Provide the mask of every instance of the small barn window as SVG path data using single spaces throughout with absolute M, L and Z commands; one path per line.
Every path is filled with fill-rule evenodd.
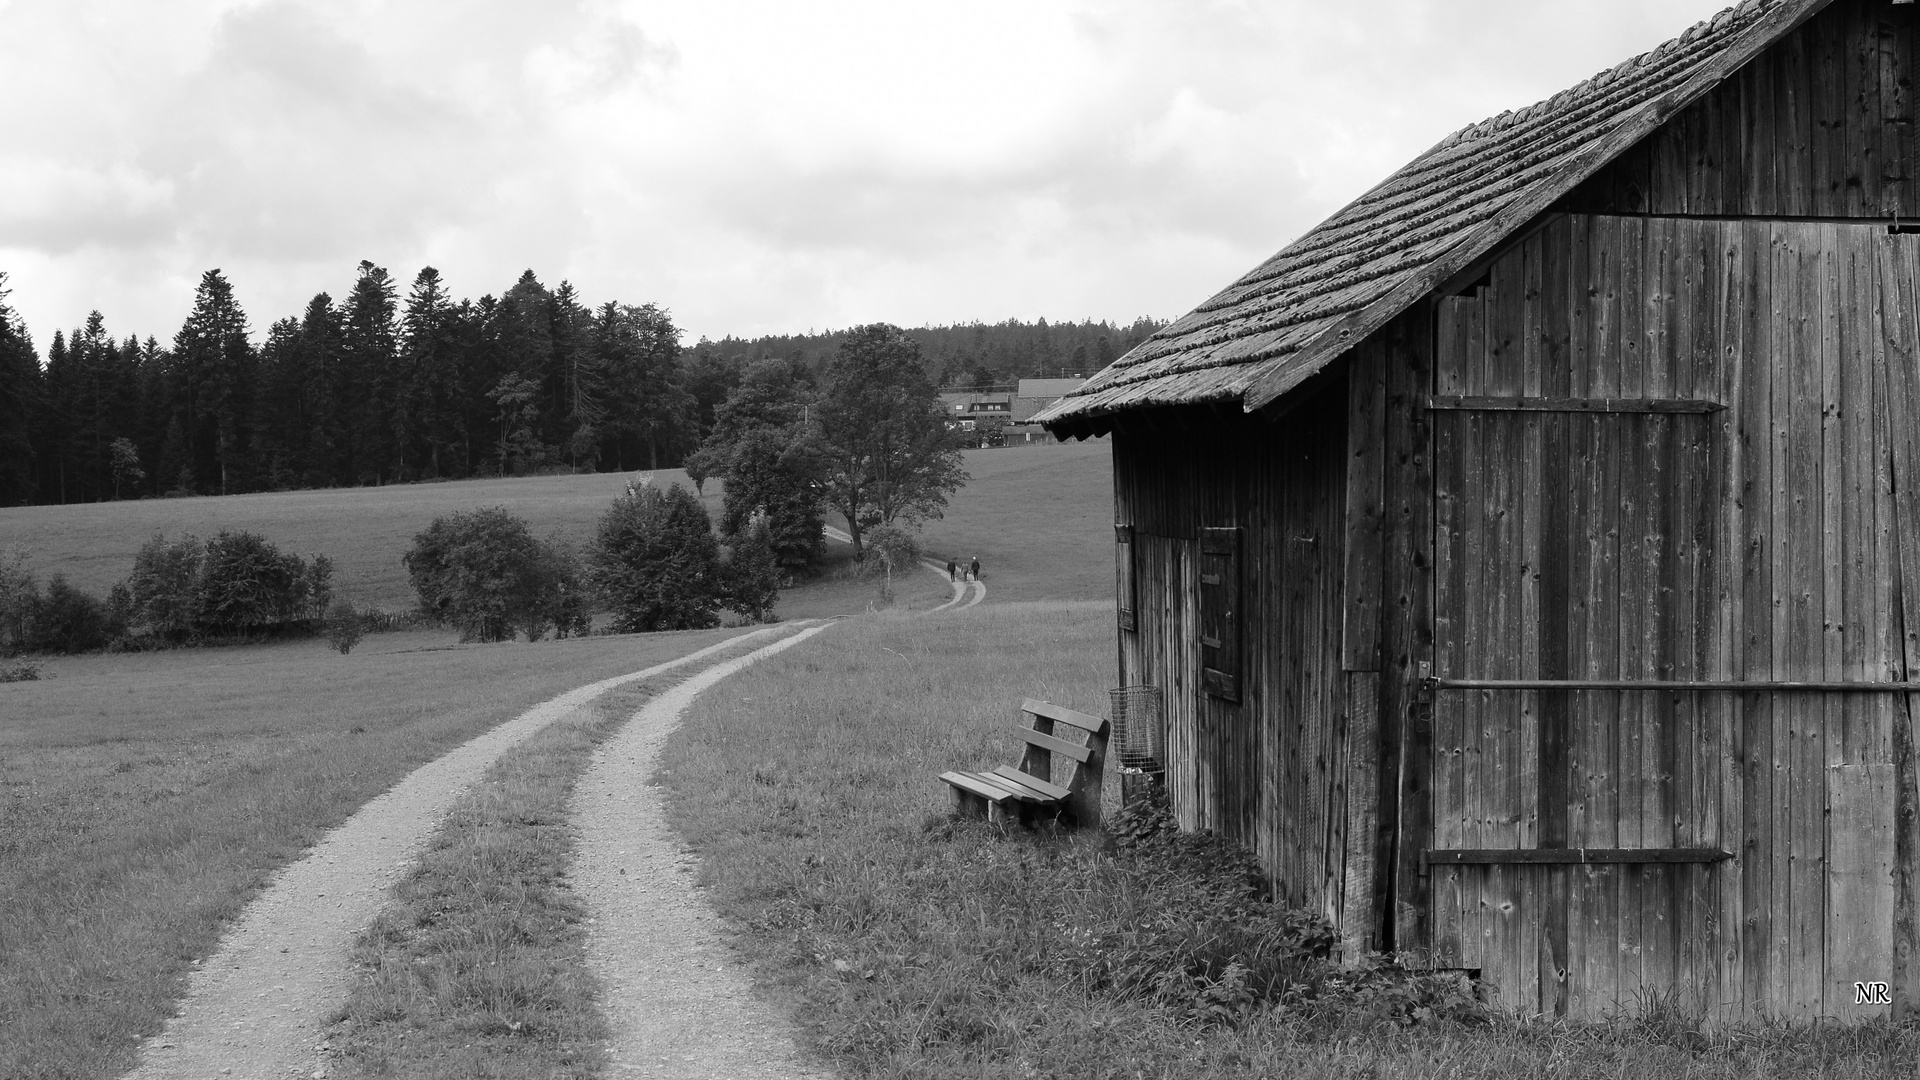
M 1133 526 L 1115 524 L 1116 554 L 1116 599 L 1119 629 L 1127 631 L 1137 630 L 1135 599 L 1135 586 L 1133 556 Z
M 1199 615 L 1203 690 L 1209 695 L 1236 702 L 1240 700 L 1239 676 L 1241 667 L 1239 618 L 1240 596 L 1240 529 L 1228 528 L 1202 528 L 1199 574 Z

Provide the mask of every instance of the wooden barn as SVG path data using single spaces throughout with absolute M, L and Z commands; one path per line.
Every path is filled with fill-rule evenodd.
M 1920 1002 L 1915 946 L 1916 792 L 1912 687 L 1920 680 L 1920 168 L 1915 119 L 1916 5 L 1888 0 L 1749 0 L 1665 45 L 1543 102 L 1452 135 L 1039 416 L 1060 437 L 1113 436 L 1121 684 L 1163 688 L 1166 786 L 1181 825 L 1235 836 L 1257 853 L 1286 900 L 1323 908 L 1353 943 L 1477 972 L 1511 1009 L 1592 1018 L 1666 998 L 1720 1017 L 1868 1018 Z

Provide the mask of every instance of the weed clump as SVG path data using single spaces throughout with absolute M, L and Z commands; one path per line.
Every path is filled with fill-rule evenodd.
M 360 640 L 365 630 L 365 619 L 350 601 L 340 600 L 331 605 L 325 618 L 324 630 L 329 643 L 340 654 L 347 655 Z

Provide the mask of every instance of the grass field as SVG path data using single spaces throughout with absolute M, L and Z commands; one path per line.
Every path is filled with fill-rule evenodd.
M 973 479 L 956 494 L 942 519 L 927 522 L 922 531 L 923 546 L 942 561 L 949 557 L 963 562 L 978 554 L 992 600 L 1112 600 L 1114 585 L 1112 530 L 1113 487 L 1110 444 L 1106 439 L 1080 443 L 1021 445 L 967 452 L 966 462 Z
M 483 506 L 503 506 L 528 520 L 538 536 L 556 533 L 576 544 L 584 541 L 610 502 L 637 472 L 488 479 L 378 487 L 0 509 L 0 552 L 23 549 L 29 553 L 28 568 L 42 579 L 63 572 L 75 584 L 98 595 L 129 573 L 137 549 L 154 533 L 211 535 L 223 529 L 257 532 L 286 550 L 306 555 L 325 554 L 334 560 L 339 594 L 357 603 L 404 611 L 416 602 L 400 557 L 436 516 Z M 679 469 L 657 473 L 656 482 L 689 485 Z M 716 512 L 715 484 L 706 487 Z
M 457 481 L 384 487 L 0 509 L 0 553 L 28 551 L 28 569 L 43 580 L 56 572 L 98 596 L 129 573 L 137 549 L 154 533 L 211 535 L 221 529 L 253 531 L 294 553 L 327 555 L 335 561 L 338 593 L 353 602 L 399 612 L 416 603 L 400 558 L 435 516 L 490 505 L 501 505 L 529 520 L 537 535 L 557 534 L 576 544 L 585 541 L 610 502 L 638 472 Z M 990 588 L 1025 598 L 1097 599 L 1111 594 L 1110 519 L 1112 466 L 1106 441 L 965 451 L 966 466 L 974 478 L 953 500 L 944 520 L 930 521 L 922 533 L 925 546 L 943 559 L 980 556 Z M 782 618 L 797 618 L 864 610 L 871 593 L 829 579 L 792 592 L 775 608 Z M 724 485 L 709 480 L 703 500 L 717 520 Z M 900 603 L 915 605 L 940 593 L 917 586 Z M 690 486 L 681 470 L 661 470 L 655 481 Z
M 932 1080 L 1104 1077 L 1205 1078 L 1587 1080 L 1682 1077 L 1703 1080 L 1909 1077 L 1920 1067 L 1920 1025 L 1703 1031 L 1680 1015 L 1662 1011 L 1588 1027 L 1497 1019 L 1466 1002 L 1463 1018 L 1400 1024 L 1407 1011 L 1386 993 L 1298 999 L 1250 996 L 1229 962 L 1262 967 L 1258 951 L 1233 944 L 1264 916 L 1259 905 L 1222 901 L 1233 880 L 1193 861 L 1119 848 L 1100 834 L 1054 835 L 947 822 L 939 772 L 1015 761 L 1012 720 L 1023 695 L 1104 712 L 1115 630 L 1107 604 L 989 606 L 927 618 L 884 617 L 844 624 L 713 689 L 691 709 L 662 757 L 675 825 L 702 854 L 704 883 L 770 984 L 785 994 L 813 1048 L 851 1077 Z
M 106 1077 L 129 1066 L 138 1039 L 159 1029 L 193 959 L 210 954 L 223 928 L 273 871 L 417 766 L 536 703 L 573 687 L 670 659 L 727 636 L 727 630 L 462 647 L 440 632 L 376 635 L 347 657 L 330 652 L 320 642 L 48 659 L 44 681 L 0 685 L 0 1075 L 1 1078 Z

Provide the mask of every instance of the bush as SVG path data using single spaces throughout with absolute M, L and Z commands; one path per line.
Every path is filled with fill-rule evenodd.
M 154 636 L 176 640 L 192 633 L 196 625 L 199 602 L 198 584 L 205 546 L 194 536 L 188 533 L 172 543 L 157 532 L 136 555 L 134 566 L 127 583 L 132 603 L 133 622 L 144 626 Z
M 22 662 L 11 664 L 0 664 L 0 683 L 8 683 L 39 680 L 41 676 L 39 665 Z
M 752 622 L 773 621 L 773 607 L 779 591 L 780 571 L 772 545 L 766 515 L 756 515 L 737 536 L 726 555 L 723 567 L 726 604 Z
M 544 623 L 552 626 L 556 637 L 585 636 L 591 632 L 591 619 L 594 608 L 594 597 L 579 556 L 576 551 L 556 534 L 549 537 L 544 546 L 541 611 Z
M 28 620 L 33 605 L 38 599 L 37 585 L 25 568 L 26 553 L 22 550 L 0 559 L 0 656 L 9 656 L 27 648 Z
M 126 625 L 138 625 L 154 637 L 175 641 L 209 634 L 248 634 L 312 629 L 319 623 L 331 599 L 332 562 L 322 554 L 307 560 L 280 551 L 273 543 L 254 533 L 223 531 L 204 543 L 190 533 L 172 541 L 157 533 L 140 550 L 121 597 L 116 592 L 111 605 Z
M 404 557 L 424 615 L 457 627 L 465 641 L 509 641 L 518 629 L 535 641 L 552 625 L 563 633 L 584 631 L 590 616 L 590 604 L 579 577 L 576 558 L 561 544 L 539 542 L 523 520 L 502 508 L 492 507 L 440 517 L 415 538 L 414 546 Z
M 360 640 L 365 630 L 362 614 L 348 601 L 342 600 L 331 604 L 324 622 L 324 631 L 331 646 L 342 655 L 347 655 Z
M 270 542 L 252 532 L 221 532 L 205 545 L 197 585 L 196 628 L 204 632 L 241 633 L 318 621 L 331 596 L 331 561 L 319 555 L 310 564 L 297 556 L 283 553 Z
M 27 647 L 30 651 L 52 653 L 77 653 L 101 649 L 108 641 L 108 622 L 106 608 L 99 599 L 69 584 L 64 575 L 56 574 L 49 581 L 44 595 L 34 597 L 29 609 Z
M 590 556 L 593 580 L 604 603 L 613 611 L 616 632 L 640 632 L 714 627 L 724 590 L 717 546 L 706 511 L 690 492 L 676 486 L 655 487 L 647 483 L 634 483 L 614 501 L 600 521 Z

